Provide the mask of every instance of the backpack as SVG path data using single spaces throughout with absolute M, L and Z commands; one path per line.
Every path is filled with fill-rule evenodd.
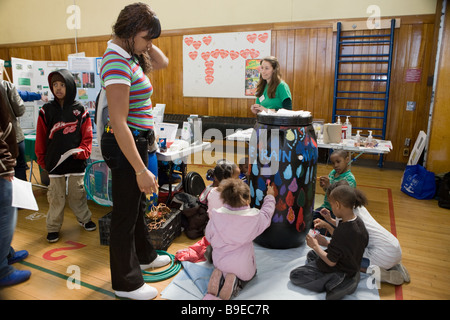
M 450 172 L 447 172 L 443 177 L 441 181 L 440 181 L 438 193 L 438 203 L 439 207 L 450 209 Z

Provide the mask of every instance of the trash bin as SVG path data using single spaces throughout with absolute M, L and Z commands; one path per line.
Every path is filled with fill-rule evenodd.
M 271 224 L 260 236 L 255 239 L 256 243 L 267 248 L 284 249 L 298 247 L 303 243 L 312 223 L 312 215 L 314 204 L 318 154 L 318 150 L 315 133 L 312 124 L 312 117 L 263 115 L 257 114 L 257 121 L 249 145 L 249 160 L 250 164 L 249 181 L 252 207 L 260 208 L 267 190 L 266 186 L 268 182 L 272 184 L 275 190 L 276 208 Z

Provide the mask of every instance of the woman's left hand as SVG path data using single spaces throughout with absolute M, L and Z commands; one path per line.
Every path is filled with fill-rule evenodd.
M 158 190 L 159 186 L 157 182 L 156 178 L 152 172 L 148 170 L 147 170 L 141 174 L 136 176 L 137 183 L 140 190 L 140 191 L 145 193 L 146 194 L 158 193 Z

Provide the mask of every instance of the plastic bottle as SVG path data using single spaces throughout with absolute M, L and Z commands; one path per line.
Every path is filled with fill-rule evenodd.
M 344 122 L 344 124 L 342 124 L 341 129 L 341 138 L 342 140 L 347 138 L 346 133 L 347 135 L 347 126 Z
M 346 117 L 346 122 L 343 124 L 347 126 L 346 137 L 347 139 L 351 139 L 352 133 L 352 125 L 349 120 L 349 116 Z
M 354 144 L 358 147 L 360 146 L 361 142 L 361 138 L 360 134 L 361 130 L 357 130 L 356 139 L 356 143 Z
M 373 145 L 373 140 L 372 131 L 369 130 L 368 133 L 369 131 L 369 135 L 367 139 L 367 147 L 372 147 Z
M 335 123 L 340 124 L 341 124 L 340 116 L 337 116 L 337 122 Z

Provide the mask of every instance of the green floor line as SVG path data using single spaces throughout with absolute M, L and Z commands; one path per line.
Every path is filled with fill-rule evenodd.
M 30 263 L 26 261 L 20 261 L 19 263 L 24 265 L 55 276 L 64 280 L 66 280 L 70 277 L 65 275 L 37 265 Z M 112 297 L 116 297 L 114 293 L 112 292 L 81 281 L 80 280 L 80 285 L 87 288 L 106 295 Z

